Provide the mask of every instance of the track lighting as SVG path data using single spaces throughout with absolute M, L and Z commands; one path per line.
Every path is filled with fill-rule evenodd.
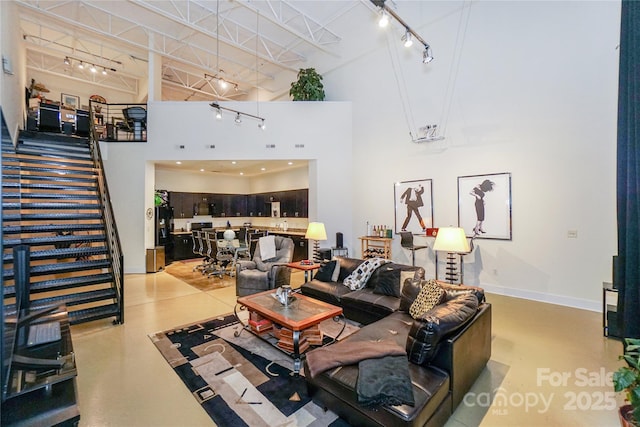
M 219 84 L 222 89 L 226 89 L 228 85 L 227 82 L 223 79 L 219 79 Z
M 378 22 L 379 27 L 384 28 L 388 26 L 389 22 L 388 14 L 383 10 L 382 9 L 380 18 Z
M 89 70 L 93 73 L 98 73 L 98 68 L 102 67 L 101 74 L 107 76 L 109 71 L 114 72 L 118 71 L 114 68 L 108 68 L 104 66 L 98 65 L 81 60 L 73 57 L 65 56 L 63 60 L 65 65 L 72 65 L 72 61 L 77 61 L 79 65 L 77 65 L 79 69 L 85 69 L 85 67 L 89 67 Z M 120 63 L 117 61 L 111 61 L 113 62 Z M 100 58 L 107 59 L 107 58 L 100 57 Z
M 404 29 L 404 34 L 401 39 L 405 47 L 409 47 L 412 46 L 414 38 L 424 46 L 422 62 L 426 64 L 431 62 L 434 59 L 431 53 L 430 46 L 413 30 L 407 24 L 395 11 L 386 5 L 386 0 L 370 0 L 376 7 L 380 8 L 380 13 L 381 15 L 378 23 L 380 27 L 388 26 L 389 16 L 393 17 Z
M 96 73 L 97 71 L 96 67 L 94 66 L 96 65 L 91 65 L 90 70 L 92 73 Z
M 106 68 L 103 68 L 102 73 L 103 75 L 107 75 L 107 71 Z
M 84 69 L 84 65 L 82 61 L 81 60 L 78 66 L 79 69 Z
M 65 57 L 64 60 L 64 64 L 66 65 L 70 65 L 70 59 L 67 57 Z
M 411 37 L 411 33 L 407 30 L 401 40 L 404 42 L 404 47 L 411 47 L 413 43 L 413 41 Z
M 259 121 L 258 127 L 263 130 L 266 129 L 265 118 L 236 110 L 219 105 L 217 102 L 213 102 L 208 105 L 216 110 L 215 117 L 218 119 L 222 118 L 221 110 L 229 111 L 236 114 L 234 119 L 235 123 L 240 124 L 242 123 L 242 116 L 243 116 L 255 119 Z
M 430 46 L 427 43 L 423 52 L 423 58 L 422 62 L 426 64 L 431 62 L 434 58 L 432 54 Z

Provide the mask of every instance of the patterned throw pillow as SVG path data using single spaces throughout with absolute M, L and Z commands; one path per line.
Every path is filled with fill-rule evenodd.
M 379 267 L 384 264 L 390 262 L 389 260 L 382 258 L 370 258 L 361 263 L 351 274 L 344 279 L 343 283 L 353 291 L 361 289 L 365 286 L 372 273 Z
M 418 295 L 412 304 L 409 310 L 409 314 L 415 319 L 420 318 L 425 313 L 441 302 L 445 294 L 444 289 L 433 279 L 424 283 Z

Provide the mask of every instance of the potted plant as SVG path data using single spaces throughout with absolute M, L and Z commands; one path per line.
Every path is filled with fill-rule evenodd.
M 321 101 L 325 99 L 325 94 L 322 82 L 322 76 L 318 74 L 314 68 L 308 68 L 306 69 L 300 69 L 297 75 L 297 81 L 291 83 L 290 96 L 292 96 L 294 101 Z
M 622 426 L 640 426 L 640 339 L 629 338 L 625 338 L 624 354 L 619 358 L 626 361 L 627 365 L 618 369 L 613 375 L 614 390 L 617 392 L 625 392 L 625 400 L 630 403 L 619 408 L 620 421 Z

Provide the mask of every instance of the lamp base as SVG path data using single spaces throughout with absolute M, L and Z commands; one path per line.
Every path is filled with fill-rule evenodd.
M 458 267 L 458 263 L 463 261 L 461 255 L 459 261 L 457 258 L 458 254 L 452 253 L 450 251 L 447 255 L 445 279 L 451 284 L 461 284 L 463 280 L 462 270 L 462 266 Z

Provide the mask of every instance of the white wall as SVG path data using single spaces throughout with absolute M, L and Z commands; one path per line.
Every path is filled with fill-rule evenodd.
M 10 133 L 13 140 L 17 142 L 18 130 L 23 127 L 25 106 L 25 53 L 19 26 L 13 25 L 18 19 L 17 5 L 13 2 L 2 1 L 0 5 L 0 29 L 0 48 L 2 56 L 9 61 L 12 74 L 0 70 L 0 103 Z
M 226 176 L 221 176 L 208 172 L 185 172 L 177 170 L 161 169 L 155 167 L 155 188 L 161 190 L 184 192 L 222 193 L 231 194 L 245 194 L 250 193 L 251 184 L 249 178 Z
M 465 282 L 483 286 L 490 291 L 599 310 L 602 280 L 611 280 L 611 257 L 616 253 L 615 170 L 618 53 L 620 2 L 494 2 L 476 1 L 469 10 L 468 25 L 460 27 L 460 2 L 421 2 L 429 23 L 419 31 L 432 45 L 436 59 L 426 67 L 415 56 L 400 55 L 401 83 L 405 82 L 409 93 L 404 99 L 409 117 L 420 125 L 435 122 L 446 129 L 444 142 L 417 145 L 411 141 L 389 53 L 383 37 L 377 49 L 325 77 L 325 83 L 339 99 L 353 100 L 354 156 L 354 233 L 363 232 L 366 223 L 394 224 L 393 182 L 432 178 L 433 182 L 435 226 L 457 225 L 457 176 L 505 172 L 512 172 L 513 240 L 476 240 L 477 249 L 465 261 Z M 418 260 L 433 275 L 433 252 L 419 251 Z M 400 248 L 398 238 L 393 247 L 394 259 L 410 261 L 409 253 Z M 466 34 L 463 50 L 455 51 L 455 41 L 459 27 Z M 428 14 L 431 7 L 438 12 L 449 6 L 451 14 Z M 578 230 L 578 239 L 568 238 L 568 230 Z M 456 75 L 455 59 L 459 54 L 460 66 Z M 397 40 L 391 39 L 391 48 L 396 50 Z
M 348 245 L 355 238 L 352 234 L 351 137 L 351 103 L 294 103 L 290 102 L 261 104 L 261 115 L 267 119 L 267 130 L 263 132 L 249 119 L 241 126 L 236 125 L 230 115 L 219 121 L 215 119 L 211 108 L 204 102 L 157 102 L 149 104 L 148 139 L 147 144 L 131 143 L 104 144 L 103 156 L 116 217 L 125 252 L 125 272 L 144 272 L 145 247 L 152 247 L 152 233 L 145 222 L 144 210 L 153 205 L 153 185 L 147 185 L 147 181 L 156 177 L 148 171 L 153 160 L 184 160 L 207 159 L 225 160 L 282 159 L 312 159 L 307 180 L 310 194 L 310 221 L 319 220 L 324 221 L 329 237 L 342 230 Z M 225 104 L 231 108 L 253 114 L 256 103 Z M 303 141 L 305 147 L 295 147 Z M 207 148 L 215 143 L 216 149 Z

